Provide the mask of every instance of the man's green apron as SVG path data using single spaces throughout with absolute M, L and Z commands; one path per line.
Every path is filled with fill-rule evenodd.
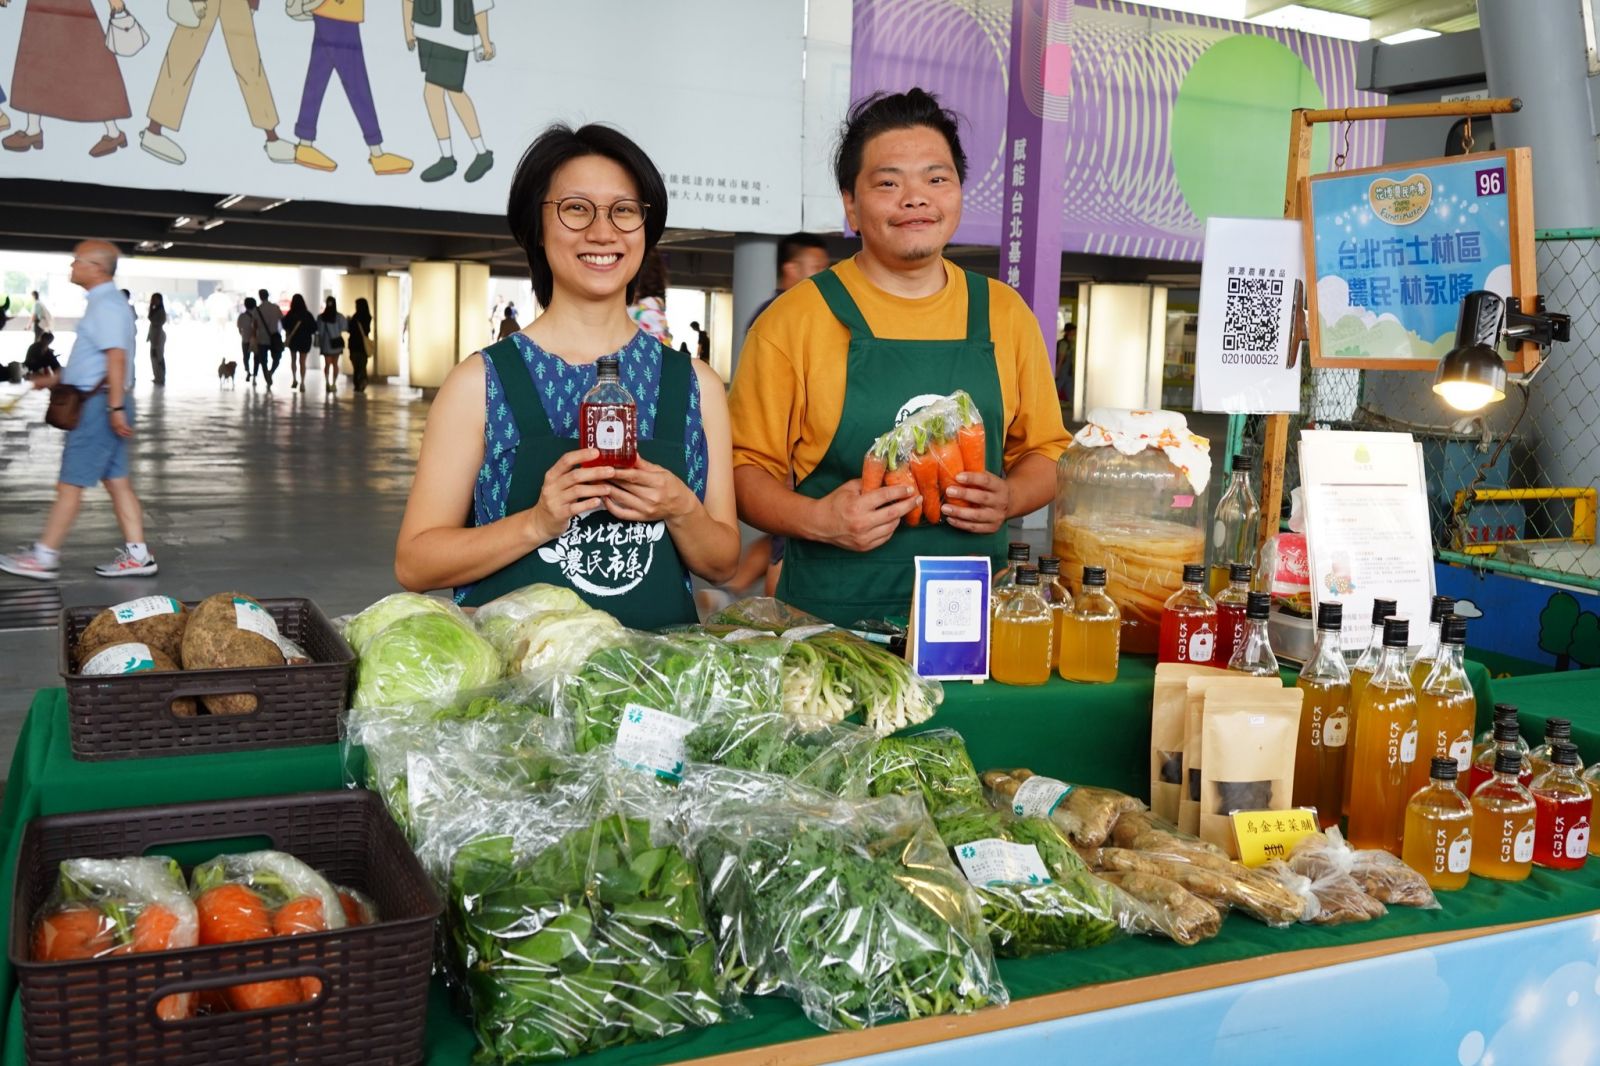
M 796 488 L 803 495 L 818 500 L 860 474 L 863 459 L 877 437 L 910 413 L 912 399 L 928 400 L 963 388 L 973 399 L 984 419 L 987 469 L 1002 474 L 1003 405 L 993 343 L 990 336 L 987 279 L 965 271 L 968 307 L 966 337 L 948 340 L 896 340 L 875 337 L 860 310 L 836 274 L 831 269 L 812 277 L 833 315 L 850 330 L 844 403 L 838 428 L 822 461 Z M 887 542 L 871 552 L 859 553 L 817 542 L 790 540 L 777 592 L 778 598 L 836 624 L 909 613 L 916 555 L 985 555 L 1003 561 L 1006 545 L 1005 530 L 985 535 L 959 531 L 943 521 L 936 525 L 901 526 Z
M 698 621 L 684 567 L 663 522 L 633 522 L 616 519 L 602 508 L 574 518 L 562 536 L 476 583 L 462 605 L 476 606 L 537 581 L 572 588 L 591 606 L 610 613 L 630 628 L 647 629 Z M 515 455 L 506 509 L 507 516 L 536 506 L 546 472 L 559 458 L 579 447 L 575 438 L 556 438 L 529 369 L 513 337 L 486 347 L 483 356 L 493 362 L 521 436 Z M 689 411 L 691 363 L 679 354 L 661 349 L 661 383 L 652 440 L 638 440 L 638 455 L 686 480 L 685 433 Z

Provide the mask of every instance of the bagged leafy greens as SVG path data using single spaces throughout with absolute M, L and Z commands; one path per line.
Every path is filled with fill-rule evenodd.
M 479 635 L 456 609 L 451 613 L 426 610 L 399 618 L 371 635 L 359 653 L 352 704 L 356 707 L 388 706 L 451 698 L 457 691 L 482 687 L 501 678 L 504 672 L 499 653 Z
M 699 725 L 685 738 L 688 760 L 738 769 L 769 772 L 834 795 L 866 798 L 870 759 L 877 737 L 863 728 L 846 723 L 820 724 L 797 721 L 781 714 L 721 715 Z
M 874 748 L 869 769 L 869 791 L 872 796 L 899 794 L 922 796 L 929 812 L 937 821 L 948 812 L 981 809 L 984 805 L 984 794 L 981 782 L 960 735 L 950 729 L 934 729 L 904 737 L 891 737 L 880 740 Z
M 534 584 L 497 598 L 477 609 L 472 620 L 478 632 L 498 650 L 509 674 L 540 670 L 574 670 L 591 652 L 624 632 L 622 624 L 609 614 L 588 607 L 577 593 L 567 588 L 545 584 Z

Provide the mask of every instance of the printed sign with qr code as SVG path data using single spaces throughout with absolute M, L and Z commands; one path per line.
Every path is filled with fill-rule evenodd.
M 1222 341 L 1223 353 L 1236 353 L 1236 362 L 1276 362 L 1282 313 L 1284 309 L 1285 285 L 1283 277 L 1229 276 L 1227 280 L 1227 294 Z M 1247 356 L 1266 357 L 1251 360 Z

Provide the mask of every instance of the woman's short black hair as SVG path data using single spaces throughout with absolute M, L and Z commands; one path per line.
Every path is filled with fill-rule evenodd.
M 876 92 L 854 103 L 848 113 L 842 129 L 834 160 L 835 175 L 841 192 L 854 193 L 855 183 L 861 169 L 865 144 L 880 133 L 918 127 L 928 127 L 943 135 L 948 145 L 960 181 L 965 183 L 967 159 L 961 145 L 958 130 L 960 118 L 955 112 L 942 106 L 934 95 L 920 88 L 913 88 L 902 93 Z
M 596 154 L 614 161 L 632 176 L 641 201 L 648 205 L 643 230 L 645 237 L 644 254 L 648 258 L 665 230 L 667 215 L 667 191 L 660 173 L 647 154 L 632 140 L 614 127 L 592 123 L 574 129 L 560 122 L 548 127 L 525 151 L 514 174 L 508 198 L 507 219 L 510 232 L 527 256 L 535 296 L 541 306 L 548 307 L 553 296 L 553 277 L 542 245 L 543 233 L 543 201 L 548 198 L 550 183 L 557 168 L 574 159 Z M 634 280 L 629 281 L 627 299 L 634 299 Z

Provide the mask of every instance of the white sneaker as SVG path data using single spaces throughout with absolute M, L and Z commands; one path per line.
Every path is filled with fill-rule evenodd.
M 147 152 L 169 163 L 180 165 L 186 162 L 186 153 L 175 141 L 163 134 L 151 132 L 148 128 L 140 132 L 139 136 L 141 147 Z
M 46 564 L 37 555 L 30 546 L 23 546 L 15 553 L 10 555 L 0 554 L 0 571 L 17 576 L 47 581 L 57 580 L 59 576 L 59 564 Z
M 295 162 L 296 156 L 296 148 L 294 144 L 281 138 L 264 142 L 264 151 L 272 163 L 291 164 Z
M 136 561 L 126 549 L 118 549 L 115 558 L 112 563 L 98 566 L 94 569 L 97 575 L 104 578 L 141 577 L 155 575 L 158 571 L 158 566 L 152 555 L 148 555 L 144 562 Z

